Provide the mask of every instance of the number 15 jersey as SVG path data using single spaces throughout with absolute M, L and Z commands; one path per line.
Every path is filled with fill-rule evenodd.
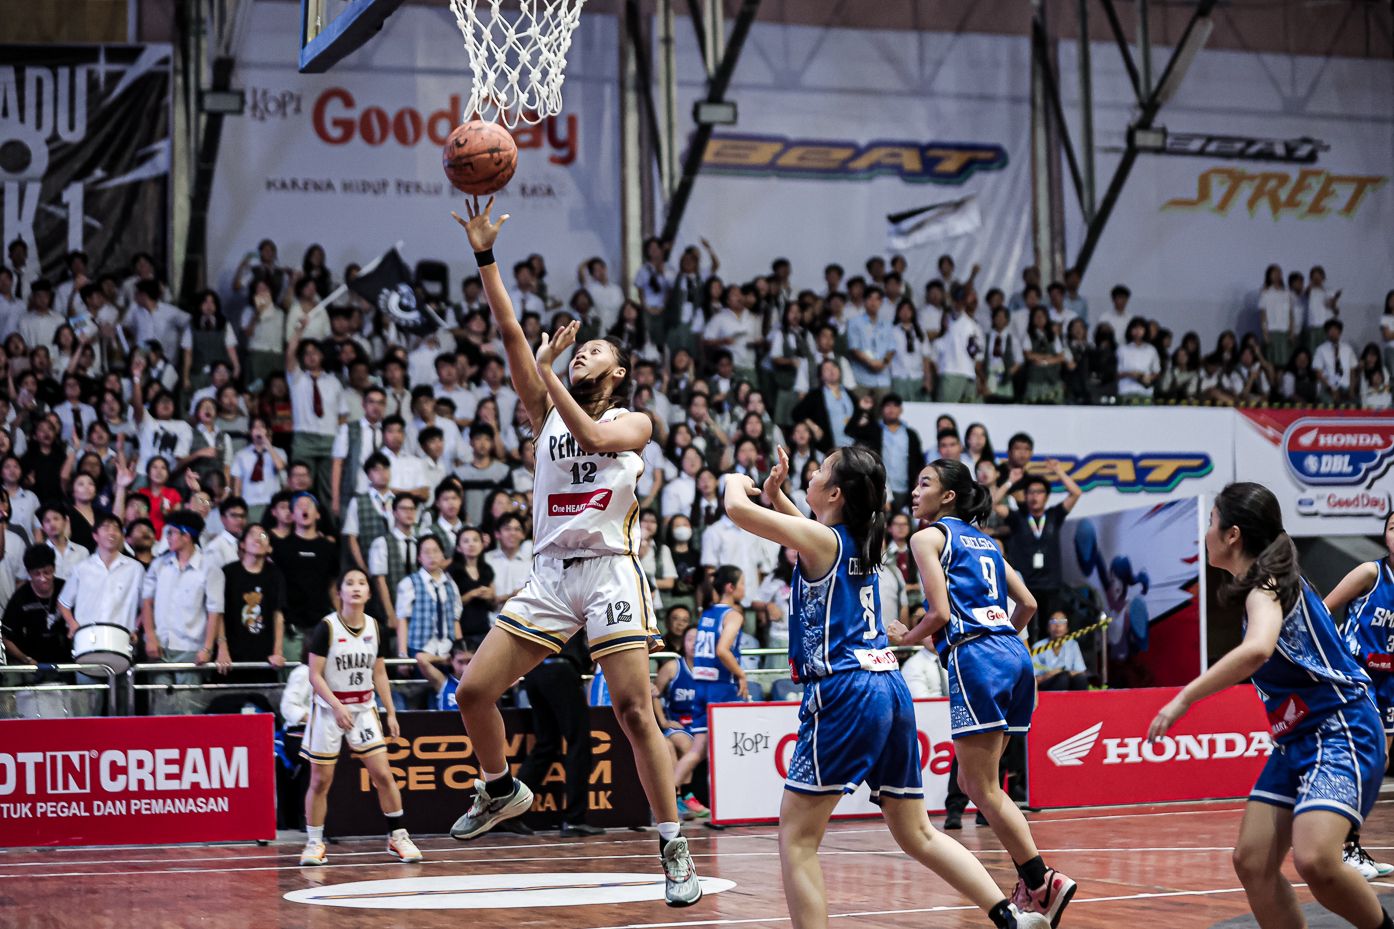
M 944 517 L 931 526 L 944 532 L 945 538 L 940 560 L 946 578 L 950 613 L 947 623 L 938 637 L 950 648 L 978 636 L 1002 634 L 1016 636 L 1016 631 L 1011 622 L 1006 586 L 1007 572 L 1002 552 L 991 539 L 959 517 Z
M 634 451 L 589 454 L 584 451 L 555 408 L 550 409 L 536 440 L 536 465 L 534 495 L 534 554 L 562 558 L 636 553 L 638 543 L 636 486 L 643 469 L 642 457 Z M 599 422 L 609 422 L 629 411 L 614 407 L 600 416 Z

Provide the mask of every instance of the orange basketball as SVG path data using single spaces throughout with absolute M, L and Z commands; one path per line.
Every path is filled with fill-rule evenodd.
M 496 192 L 507 184 L 516 170 L 518 153 L 515 141 L 506 128 L 497 123 L 478 120 L 472 120 L 459 126 L 451 133 L 444 146 L 442 158 L 445 174 L 452 185 L 459 190 L 473 195 L 487 195 Z

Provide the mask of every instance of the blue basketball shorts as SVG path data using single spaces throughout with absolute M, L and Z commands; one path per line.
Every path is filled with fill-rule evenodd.
M 1358 827 L 1369 813 L 1377 799 L 1386 764 L 1385 740 L 1379 712 L 1370 700 L 1363 699 L 1343 706 L 1314 728 L 1278 743 L 1250 793 L 1249 800 L 1291 809 L 1295 815 L 1311 810 L 1327 810 L 1341 814 Z
M 1024 645 L 1015 635 L 993 634 L 970 640 L 949 650 L 946 667 L 949 689 L 951 734 L 955 738 L 991 731 L 1004 731 L 1015 734 L 1028 732 L 1036 701 L 1035 675 L 1029 653 Z
M 922 798 L 923 792 L 918 734 L 912 697 L 899 671 L 876 672 L 856 670 L 836 673 L 807 684 L 800 710 L 800 725 L 784 789 L 809 795 L 851 794 L 864 781 L 870 788 L 873 801 L 880 803 L 883 794 L 898 799 Z
M 707 734 L 709 726 L 708 717 L 708 704 L 736 702 L 739 700 L 739 692 L 736 683 L 697 681 L 692 708 L 692 722 L 686 729 L 693 736 Z

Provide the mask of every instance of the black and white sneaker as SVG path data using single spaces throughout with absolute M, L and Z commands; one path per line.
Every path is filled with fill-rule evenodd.
M 686 837 L 679 836 L 666 842 L 663 848 L 662 861 L 665 877 L 665 902 L 671 907 L 685 907 L 695 904 L 702 896 L 702 888 L 691 856 Z
M 520 816 L 529 810 L 533 803 L 533 792 L 520 780 L 515 777 L 513 793 L 498 799 L 489 795 L 484 780 L 476 780 L 474 800 L 469 810 L 456 821 L 450 831 L 452 837 L 461 841 L 471 839 L 488 831 L 501 822 Z

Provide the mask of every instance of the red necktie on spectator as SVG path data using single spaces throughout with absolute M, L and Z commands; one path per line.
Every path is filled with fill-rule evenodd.
M 318 375 L 312 375 L 313 405 L 313 410 L 315 417 L 324 417 L 324 407 L 321 393 L 317 383 L 318 379 Z
M 250 482 L 255 484 L 263 481 L 265 476 L 264 459 L 264 453 L 256 452 L 256 463 L 250 475 Z

